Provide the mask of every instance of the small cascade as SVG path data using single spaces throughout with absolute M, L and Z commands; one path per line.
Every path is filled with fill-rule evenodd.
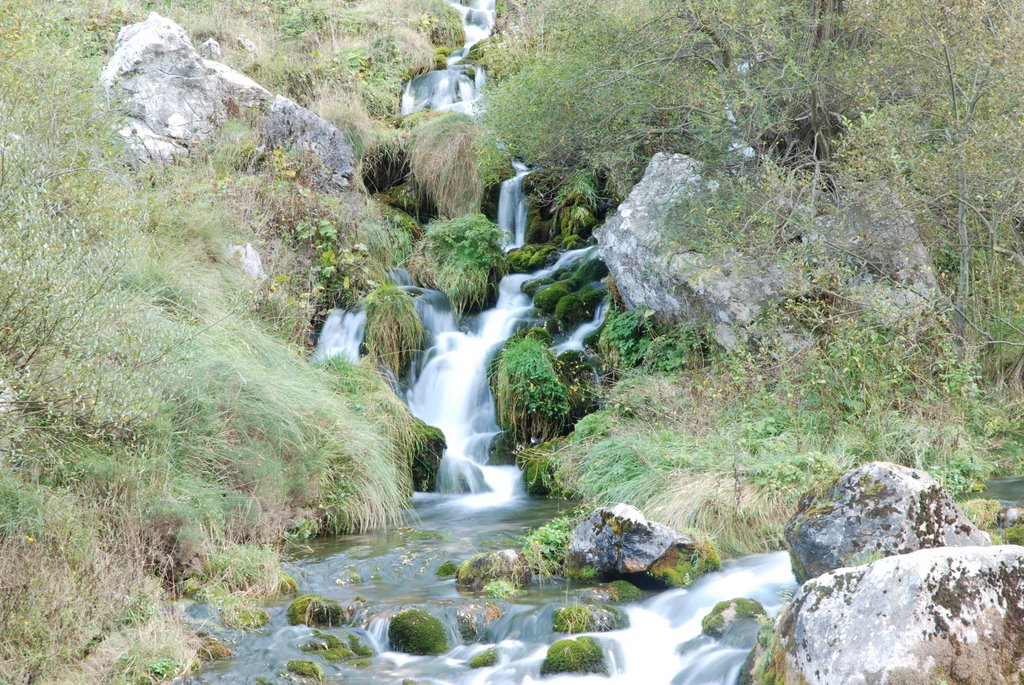
M 366 320 L 366 313 L 361 309 L 353 311 L 337 309 L 330 313 L 319 336 L 313 358 L 313 362 L 319 362 L 329 358 L 340 357 L 356 363 L 359 359 L 361 347 L 364 335 Z
M 600 303 L 596 309 L 594 317 L 592 320 L 581 325 L 563 342 L 554 347 L 555 354 L 558 355 L 568 351 L 583 351 L 586 338 L 599 329 L 603 324 L 610 305 L 606 299 Z
M 496 0 L 471 0 L 464 4 L 456 0 L 448 0 L 449 4 L 462 14 L 466 37 L 465 45 L 449 55 L 445 69 L 430 71 L 414 78 L 406 85 L 401 104 L 401 112 L 403 116 L 428 108 L 438 111 L 454 111 L 469 115 L 474 114 L 479 95 L 486 81 L 485 70 L 480 66 L 465 64 L 463 60 L 473 46 L 490 36 L 496 21 Z
M 498 224 L 506 238 L 506 250 L 524 246 L 528 217 L 528 207 L 523 185 L 524 179 L 533 171 L 521 163 L 514 160 L 513 164 L 516 173 L 514 177 L 502 182 L 500 189 L 498 217 Z

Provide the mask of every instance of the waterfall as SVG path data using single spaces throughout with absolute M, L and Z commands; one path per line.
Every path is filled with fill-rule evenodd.
M 329 314 L 321 331 L 313 357 L 313 362 L 318 362 L 334 357 L 340 357 L 356 363 L 360 356 L 360 348 L 363 340 L 366 320 L 365 312 L 361 309 L 354 311 L 336 309 Z
M 523 187 L 523 180 L 533 171 L 521 163 L 513 161 L 516 173 L 514 177 L 503 182 L 500 189 L 498 212 L 498 224 L 506 238 L 506 250 L 520 247 L 524 244 L 528 218 L 528 207 Z

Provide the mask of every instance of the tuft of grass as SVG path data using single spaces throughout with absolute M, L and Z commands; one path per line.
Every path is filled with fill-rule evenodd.
M 529 563 L 534 574 L 540 576 L 563 576 L 565 564 L 575 527 L 581 519 L 578 511 L 576 514 L 558 517 L 531 531 L 524 538 L 522 553 Z
M 371 292 L 365 300 L 366 316 L 365 345 L 368 353 L 400 378 L 405 376 L 423 345 L 425 332 L 411 295 L 391 283 L 384 283 Z
M 470 117 L 455 113 L 450 113 L 429 120 L 416 129 L 409 144 L 409 156 L 412 179 L 418 191 L 436 206 L 441 217 L 451 219 L 480 211 L 484 188 L 477 162 L 477 152 L 480 145 L 481 133 L 480 124 Z
M 446 294 L 456 310 L 464 314 L 479 310 L 495 298 L 498 283 L 506 270 L 506 259 L 502 247 L 502 235 L 500 229 L 481 214 L 475 214 L 448 221 L 438 221 L 428 225 L 426 233 L 409 262 L 409 273 L 424 287 L 438 288 Z
M 491 365 L 490 382 L 500 425 L 521 443 L 528 444 L 532 441 L 543 441 L 559 435 L 569 419 L 571 408 L 567 389 L 558 375 L 555 356 L 544 343 L 530 338 L 516 338 L 508 341 L 505 346 L 495 357 Z
M 498 599 L 506 600 L 516 595 L 519 590 L 518 586 L 506 579 L 495 579 L 487 582 L 483 588 L 483 593 L 488 596 Z

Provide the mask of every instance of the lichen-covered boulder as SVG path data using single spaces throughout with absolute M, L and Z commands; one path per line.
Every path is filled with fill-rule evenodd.
M 493 580 L 506 580 L 518 588 L 527 584 L 532 580 L 532 573 L 528 562 L 520 552 L 512 549 L 506 549 L 476 554 L 461 565 L 457 574 L 456 581 L 458 586 L 477 591 L 481 591 L 487 583 Z
M 541 674 L 545 675 L 565 673 L 586 674 L 608 674 L 606 659 L 599 643 L 591 637 L 581 637 L 574 639 L 566 639 L 557 641 L 550 646 L 541 667 Z
M 866 566 L 840 569 L 804 583 L 790 607 L 779 616 L 769 644 L 748 661 L 749 671 L 742 681 L 777 685 L 845 685 L 853 683 L 928 685 L 944 682 L 965 685 L 1006 685 L 1024 682 L 1024 549 L 1015 545 L 927 549 L 879 560 Z
M 664 525 L 647 521 L 639 510 L 629 505 L 620 503 L 610 508 L 596 508 L 574 531 L 566 564 L 566 572 L 570 577 L 586 579 L 640 579 L 670 587 L 686 587 L 705 572 L 720 569 L 720 558 L 712 544 L 676 532 Z
M 628 628 L 630 624 L 628 616 L 622 609 L 613 606 L 588 604 L 584 605 L 577 604 L 558 608 L 554 611 L 552 618 L 553 631 L 566 633 L 605 632 Z
M 756 600 L 745 598 L 739 598 L 720 602 L 702 619 L 702 634 L 720 639 L 732 626 L 742 621 L 756 621 L 758 617 L 767 615 L 763 605 Z
M 784 531 L 796 578 L 802 581 L 841 567 L 862 563 L 873 558 L 909 553 L 923 548 L 971 546 L 991 544 L 988 535 L 977 529 L 936 481 L 924 472 L 885 462 L 871 462 L 848 472 L 822 491 L 805 495 L 801 500 L 798 511 L 786 524 Z
M 145 21 L 125 27 L 120 31 L 114 53 L 101 75 L 101 83 L 111 96 L 124 104 L 128 121 L 118 133 L 126 142 L 136 162 L 171 162 L 176 156 L 187 155 L 196 144 L 209 137 L 230 117 L 248 110 L 265 110 L 273 97 L 266 89 L 242 74 L 218 62 L 202 58 L 181 26 L 153 12 Z
M 442 622 L 421 609 L 405 609 L 392 616 L 390 622 L 388 630 L 388 638 L 392 648 L 397 651 L 415 655 L 439 655 L 448 651 L 448 634 Z
M 455 613 L 460 634 L 463 640 L 468 643 L 485 641 L 485 630 L 502 616 L 502 609 L 494 603 L 471 603 L 459 607 Z
M 266 118 L 266 139 L 269 147 L 298 150 L 308 153 L 321 165 L 316 175 L 317 182 L 323 189 L 336 192 L 349 187 L 355 167 L 355 152 L 347 138 L 341 131 L 318 115 L 287 98 L 279 95 L 274 100 Z

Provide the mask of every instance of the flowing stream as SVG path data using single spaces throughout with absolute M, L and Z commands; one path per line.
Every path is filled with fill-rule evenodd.
M 361 596 L 369 609 L 365 620 L 336 634 L 357 633 L 376 653 L 363 667 L 320 659 L 299 650 L 315 633 L 310 627 L 288 625 L 285 614 L 289 598 L 270 599 L 264 606 L 272 620 L 262 630 L 246 632 L 223 629 L 210 605 L 195 603 L 185 605 L 186 614 L 233 649 L 231 659 L 207 665 L 187 683 L 286 683 L 288 659 L 314 659 L 325 669 L 326 682 L 355 684 L 414 683 L 448 684 L 593 683 L 700 685 L 733 685 L 756 636 L 756 625 L 715 639 L 701 635 L 700 621 L 718 601 L 739 597 L 757 598 L 773 616 L 795 585 L 786 553 L 755 555 L 725 562 L 722 571 L 702 576 L 691 588 L 652 594 L 624 607 L 631 621 L 628 629 L 594 635 L 606 653 L 610 676 L 540 676 L 540 668 L 548 645 L 564 636 L 552 631 L 552 611 L 561 604 L 577 602 L 585 586 L 554 578 L 524 589 L 511 600 L 498 601 L 457 590 L 453 579 L 439 579 L 434 572 L 443 561 L 464 559 L 479 551 L 521 546 L 521 535 L 559 515 L 560 503 L 527 497 L 516 466 L 488 464 L 491 447 L 500 431 L 486 375 L 487 361 L 518 328 L 534 320 L 533 301 L 520 290 L 525 281 L 546 276 L 579 260 L 596 258 L 593 247 L 561 253 L 553 264 L 532 274 L 506 276 L 501 282 L 496 306 L 478 315 L 459 320 L 443 293 L 416 287 L 403 269 L 390 274 L 394 282 L 416 296 L 416 306 L 430 340 L 410 376 L 404 398 L 413 414 L 443 431 L 449 445 L 441 463 L 438 493 L 416 495 L 406 516 L 407 527 L 314 541 L 287 564 L 302 590 L 345 602 Z M 489 35 L 495 21 L 494 0 L 475 0 L 454 5 L 466 20 L 466 46 L 450 55 L 448 68 L 417 77 L 407 87 L 402 104 L 403 114 L 427 107 L 473 113 L 485 76 L 462 61 L 471 46 Z M 439 657 L 416 657 L 392 651 L 386 636 L 390 612 L 410 606 L 425 608 L 445 623 L 452 649 Z M 358 361 L 365 323 L 363 311 L 338 311 L 327 318 L 314 354 L 314 362 L 336 355 Z M 528 210 L 521 183 L 530 170 L 517 165 L 515 176 L 502 186 L 498 211 L 508 250 L 523 245 Z M 460 606 L 496 601 L 503 615 L 484 629 L 481 642 L 466 642 L 460 635 L 456 613 Z M 608 307 L 602 304 L 592 320 L 584 323 L 554 346 L 556 353 L 583 350 L 585 338 L 600 327 Z M 466 662 L 489 647 L 497 647 L 498 664 L 471 670 Z

